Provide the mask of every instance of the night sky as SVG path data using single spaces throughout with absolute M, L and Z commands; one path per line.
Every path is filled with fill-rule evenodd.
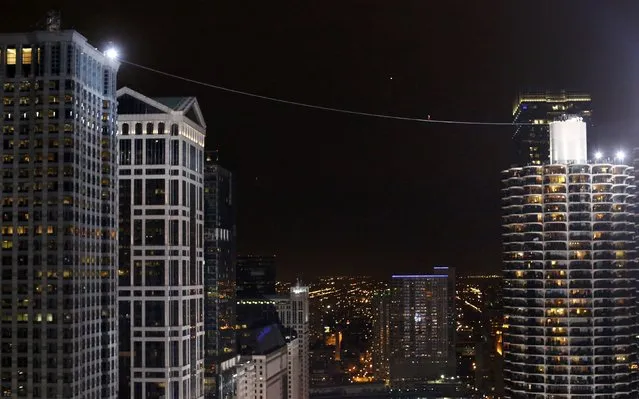
M 117 43 L 125 60 L 211 83 L 280 98 L 361 111 L 443 119 L 510 122 L 513 101 L 521 89 L 564 89 L 592 93 L 595 127 L 589 134 L 606 151 L 639 143 L 639 2 L 635 1 L 384 1 L 148 1 L 140 0 L 96 2 L 58 1 L 64 28 L 75 28 L 100 49 L 109 41 Z M 443 126 L 343 115 L 256 100 L 178 81 L 124 65 L 120 71 L 119 82 L 150 96 L 197 95 L 208 125 L 208 149 L 219 148 L 221 163 L 236 173 L 238 184 L 238 246 L 242 253 L 278 254 L 280 279 L 308 278 L 333 273 L 387 277 L 393 272 L 426 272 L 436 263 L 458 267 L 461 272 L 500 271 L 500 193 L 499 172 L 512 162 L 511 127 Z M 2 32 L 33 30 L 53 1 L 3 0 Z

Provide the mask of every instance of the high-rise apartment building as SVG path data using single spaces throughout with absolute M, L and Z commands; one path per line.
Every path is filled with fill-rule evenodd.
M 635 183 L 632 169 L 619 158 L 587 162 L 586 124 L 577 116 L 550 123 L 551 156 L 548 164 L 512 168 L 502 172 L 503 245 L 504 249 L 504 321 L 503 340 L 505 392 L 507 398 L 637 398 L 636 318 L 636 281 L 634 275 L 636 256 L 634 240 L 635 228 L 633 220 Z
M 76 31 L 59 31 L 59 19 L 53 15 L 46 31 L 0 35 L 0 125 L 3 141 L 0 179 L 2 215 L 0 231 L 2 269 L 0 275 L 2 314 L 0 321 L 0 396 L 34 398 L 116 398 L 118 385 L 116 297 L 117 269 L 117 193 L 116 100 L 115 96 L 118 62 L 108 59 Z
M 237 257 L 237 273 L 236 277 L 237 285 L 237 298 L 251 298 L 266 297 L 276 295 L 276 269 L 275 256 L 266 256 L 242 255 Z
M 433 269 L 434 273 L 447 275 L 447 284 L 448 282 L 447 295 L 448 306 L 447 315 L 447 325 L 448 331 L 447 335 L 448 339 L 448 369 L 443 373 L 449 377 L 453 377 L 457 375 L 456 346 L 457 317 L 456 300 L 456 275 L 454 267 L 442 266 L 435 266 Z
M 290 288 L 290 296 L 287 298 L 279 298 L 275 300 L 275 304 L 279 318 L 283 326 L 295 332 L 297 338 L 295 347 L 296 353 L 289 353 L 289 358 L 291 362 L 295 361 L 299 362 L 299 373 L 288 381 L 291 398 L 304 399 L 308 399 L 310 386 L 310 371 L 309 367 L 310 357 L 309 300 L 309 287 L 298 284 Z
M 120 398 L 203 398 L 204 347 L 203 226 L 204 214 L 203 197 L 205 124 L 196 99 L 191 97 L 150 98 L 128 88 L 118 90 L 120 222 L 119 317 L 120 341 Z
M 225 398 L 232 397 L 234 393 L 225 391 L 221 380 L 229 380 L 229 376 L 221 376 L 227 370 L 232 374 L 232 369 L 222 369 L 221 363 L 234 357 L 236 352 L 235 326 L 236 322 L 236 229 L 235 188 L 232 174 L 217 164 L 215 154 L 206 154 L 204 169 L 204 277 L 205 299 L 204 303 L 205 347 L 205 398 Z
M 374 311 L 373 322 L 373 341 L 372 350 L 373 374 L 376 379 L 380 381 L 389 381 L 390 334 L 389 309 L 391 294 L 391 289 L 385 288 L 375 294 L 373 298 L 373 307 Z
M 592 111 L 590 95 L 581 93 L 569 93 L 565 91 L 557 92 L 532 92 L 522 93 L 515 102 L 513 110 L 514 123 L 519 123 L 523 125 L 517 125 L 513 137 L 517 146 L 518 160 L 519 165 L 541 165 L 548 161 L 550 152 L 549 123 L 564 115 L 574 115 L 582 117 L 587 124 L 591 124 L 591 115 Z
M 430 381 L 442 375 L 446 376 L 455 365 L 454 351 L 451 358 L 450 346 L 452 338 L 450 334 L 449 323 L 450 290 L 449 273 L 435 269 L 434 274 L 412 275 L 392 275 L 389 311 L 390 335 L 389 374 L 391 387 L 403 389 L 417 389 L 425 387 Z

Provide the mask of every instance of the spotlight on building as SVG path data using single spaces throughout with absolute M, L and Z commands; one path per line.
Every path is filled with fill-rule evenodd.
M 109 48 L 105 50 L 104 55 L 108 58 L 114 60 L 118 58 L 119 54 L 118 50 L 114 47 L 109 47 Z
M 621 150 L 616 152 L 615 158 L 621 161 L 623 161 L 625 157 L 625 153 Z
M 597 161 L 601 159 L 603 155 L 601 151 L 596 151 L 598 152 L 595 152 L 594 156 Z

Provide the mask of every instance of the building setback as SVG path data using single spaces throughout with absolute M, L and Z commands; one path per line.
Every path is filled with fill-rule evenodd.
M 0 275 L 2 314 L 0 321 L 0 396 L 34 398 L 116 398 L 118 385 L 116 312 L 117 230 L 116 121 L 117 115 L 115 94 L 118 63 L 108 59 L 76 31 L 59 31 L 59 20 L 52 17 L 47 31 L 0 35 L 0 115 L 0 125 L 3 141 L 0 179 L 2 215 L 0 229 L 2 271 Z
M 119 295 L 120 361 L 120 398 L 202 398 L 204 394 L 204 321 L 203 254 L 203 180 L 205 124 L 196 99 L 192 97 L 149 98 L 128 88 L 118 89 L 119 123 L 120 250 Z
M 634 240 L 634 171 L 620 159 L 587 161 L 586 125 L 579 117 L 570 117 L 550 124 L 551 158 L 547 164 L 511 168 L 502 172 L 504 307 L 503 349 L 505 394 L 507 398 L 550 398 L 557 399 L 616 398 L 637 398 L 636 320 L 636 280 L 634 274 L 636 255 Z

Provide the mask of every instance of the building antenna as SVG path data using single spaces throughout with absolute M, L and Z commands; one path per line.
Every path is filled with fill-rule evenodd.
M 50 32 L 59 32 L 61 29 L 61 16 L 60 11 L 55 10 L 51 10 L 47 12 L 46 17 L 46 30 Z

